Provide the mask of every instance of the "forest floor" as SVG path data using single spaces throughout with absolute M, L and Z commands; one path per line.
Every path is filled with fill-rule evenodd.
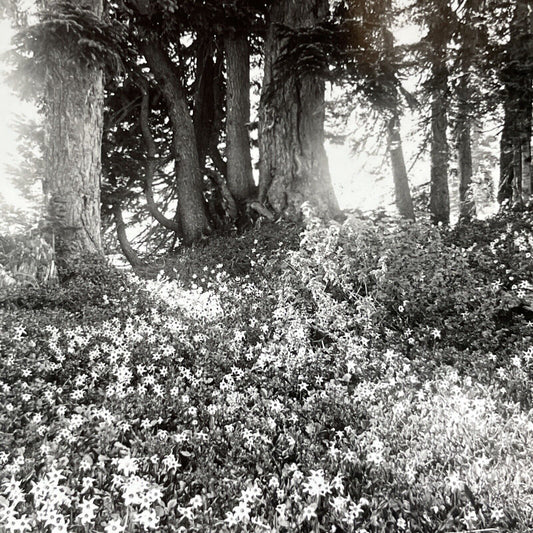
M 343 225 L 308 219 L 304 227 L 274 222 L 238 236 L 213 238 L 204 246 L 169 257 L 160 275 L 149 280 L 85 259 L 61 274 L 64 283 L 57 287 L 19 289 L 0 303 L 0 532 L 360 532 L 527 531 L 533 529 L 533 211 L 505 213 L 451 229 L 350 216 Z

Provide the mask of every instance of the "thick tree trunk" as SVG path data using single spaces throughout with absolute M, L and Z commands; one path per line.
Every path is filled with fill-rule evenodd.
M 265 68 L 259 118 L 260 177 L 259 196 L 262 202 L 268 202 L 275 212 L 291 218 L 300 218 L 302 204 L 307 201 L 314 205 L 322 216 L 334 216 L 340 212 L 333 189 L 324 144 L 324 81 L 312 73 L 276 72 L 276 62 L 281 55 L 285 39 L 280 36 L 278 25 L 288 26 L 293 29 L 312 27 L 325 19 L 328 12 L 328 0 L 274 0 L 270 10 L 270 20 L 265 42 Z
M 103 123 L 103 79 L 101 67 L 78 64 L 72 52 L 65 49 L 56 49 L 47 57 L 50 63 L 45 84 L 45 115 L 44 186 L 54 238 L 55 249 L 59 263 L 80 254 L 87 253 L 102 254 L 100 215 L 101 150 Z M 87 0 L 76 2 L 98 17 L 102 14 L 102 0 Z M 46 7 L 50 10 L 61 9 L 59 1 L 47 0 Z
M 226 132 L 227 184 L 230 191 L 237 202 L 241 204 L 254 196 L 255 192 L 250 150 L 250 141 L 248 128 L 250 120 L 250 83 L 249 48 L 247 36 L 233 32 L 227 34 L 224 38 L 224 46 L 226 54 L 227 87 L 226 120 Z
M 406 167 L 402 147 L 399 118 L 397 113 L 388 121 L 388 141 L 395 193 L 395 202 L 399 213 L 402 217 L 413 220 L 415 219 L 413 204 L 410 192 Z
M 156 40 L 147 40 L 142 42 L 142 51 L 166 101 L 173 132 L 173 140 L 172 147 L 175 160 L 175 169 L 178 199 L 177 219 L 180 229 L 180 236 L 185 245 L 189 245 L 200 240 L 204 236 L 211 232 L 211 227 L 207 215 L 202 190 L 202 177 L 200 171 L 194 128 L 181 82 L 173 64 L 165 51 Z

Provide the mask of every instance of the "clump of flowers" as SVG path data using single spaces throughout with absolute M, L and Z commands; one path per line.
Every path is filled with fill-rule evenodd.
M 89 281 L 72 282 L 57 298 L 70 304 L 62 308 L 48 291 L 35 306 L 26 292 L 18 306 L 0 307 L 0 502 L 0 532 L 39 531 L 156 532 L 323 531 L 424 531 L 496 528 L 526 531 L 533 526 L 533 501 L 528 495 L 533 469 L 527 443 L 533 438 L 533 418 L 528 406 L 531 388 L 531 327 L 520 319 L 521 336 L 502 326 L 498 313 L 506 312 L 510 288 L 487 274 L 485 251 L 467 251 L 425 225 L 375 227 L 366 220 L 353 219 L 342 225 L 325 225 L 314 219 L 303 234 L 300 248 L 283 249 L 270 228 L 268 248 L 247 235 L 247 243 L 257 249 L 245 269 L 220 260 L 220 246 L 201 250 L 208 269 L 146 281 L 100 268 Z

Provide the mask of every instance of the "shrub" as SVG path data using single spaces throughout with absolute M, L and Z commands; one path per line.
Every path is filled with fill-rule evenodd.
M 8 309 L 31 309 L 43 312 L 47 310 L 60 310 L 74 314 L 87 320 L 95 320 L 100 321 L 110 317 L 127 316 L 131 311 L 133 306 L 137 305 L 142 307 L 153 304 L 140 285 L 128 274 L 108 264 L 100 255 L 85 255 L 74 259 L 60 268 L 58 272 L 58 283 L 26 287 L 15 286 L 5 293 L 4 298 L 0 301 L 0 305 Z
M 529 344 L 533 331 L 525 316 L 514 316 L 513 324 L 500 318 L 520 304 L 521 286 L 527 283 L 523 276 L 511 277 L 515 283 L 511 286 L 494 275 L 492 266 L 493 260 L 484 250 L 462 248 L 442 236 L 439 229 L 429 225 L 406 223 L 392 226 L 387 223 L 371 223 L 361 218 L 353 218 L 343 225 L 317 226 L 307 231 L 303 238 L 301 250 L 293 254 L 292 263 L 299 273 L 302 287 L 308 287 L 319 317 L 322 303 L 329 300 L 340 309 L 349 307 L 345 321 L 359 332 L 386 339 L 387 343 L 395 343 L 408 352 L 422 351 L 432 357 L 434 346 L 451 348 L 445 353 L 455 358 L 452 362 L 471 365 L 470 354 L 496 351 L 504 358 L 513 357 L 515 344 Z
M 41 284 L 47 284 L 55 281 L 56 271 L 53 256 L 53 250 L 45 238 L 33 233 L 0 236 L 0 293 L 6 291 L 9 287 L 31 286 L 35 287 Z

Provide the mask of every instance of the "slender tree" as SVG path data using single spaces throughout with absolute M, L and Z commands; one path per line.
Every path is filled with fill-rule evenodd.
M 149 117 L 150 113 L 150 102 L 149 85 L 144 79 L 139 83 L 142 96 L 139 121 L 146 152 L 146 156 L 144 182 L 144 188 L 147 206 L 149 212 L 157 222 L 166 228 L 177 233 L 181 231 L 180 225 L 175 221 L 168 218 L 160 211 L 154 198 L 153 182 L 157 167 L 157 151 L 156 144 L 150 129 Z M 115 209 L 115 218 L 117 221 L 117 232 L 119 225 L 119 217 Z
M 399 213 L 402 217 L 413 220 L 415 219 L 414 209 L 409 184 L 408 176 L 403 151 L 400 124 L 400 96 L 398 86 L 395 82 L 397 77 L 397 60 L 394 48 L 394 38 L 392 33 L 386 26 L 383 30 L 383 39 L 385 62 L 386 63 L 382 69 L 392 81 L 388 83 L 388 91 L 390 94 L 387 100 L 389 109 L 391 116 L 387 122 L 388 148 L 392 171 L 395 195 L 395 203 Z M 388 11 L 390 14 L 391 6 L 389 1 Z
M 138 46 L 156 80 L 167 105 L 173 135 L 172 148 L 175 164 L 176 186 L 178 201 L 176 217 L 180 229 L 179 234 L 184 244 L 188 245 L 198 241 L 212 231 L 203 196 L 202 180 L 193 121 L 191 117 L 182 80 L 178 71 L 160 37 L 151 28 L 145 27 L 139 29 Z M 150 18 L 153 14 L 150 0 L 134 0 L 132 3 L 140 16 Z
M 407 171 L 404 158 L 400 128 L 400 119 L 398 113 L 394 113 L 387 123 L 388 143 L 388 148 L 391 164 L 395 195 L 395 203 L 399 213 L 404 218 L 414 220 L 415 218 L 413 203 L 410 191 Z
M 450 206 L 448 176 L 449 155 L 447 134 L 448 120 L 447 110 L 448 104 L 448 81 L 447 50 L 450 37 L 450 24 L 451 12 L 448 0 L 430 4 L 432 9 L 428 16 L 429 33 L 427 37 L 430 49 L 431 78 L 430 83 L 431 112 L 431 139 L 430 210 L 433 222 L 438 223 L 448 224 L 450 216 Z
M 142 42 L 141 48 L 146 60 L 160 87 L 168 107 L 169 115 L 173 130 L 173 142 L 172 147 L 175 160 L 175 169 L 178 199 L 177 220 L 180 227 L 180 235 L 183 240 L 184 244 L 192 244 L 211 232 L 211 227 L 208 219 L 202 192 L 202 181 L 193 124 L 181 82 L 167 53 L 158 41 L 150 39 Z
M 457 114 L 455 127 L 459 183 L 459 210 L 461 219 L 469 219 L 475 216 L 476 212 L 475 202 L 473 197 L 472 182 L 473 169 L 471 131 L 472 127 L 472 118 L 474 114 L 473 103 L 472 71 L 475 58 L 478 32 L 473 23 L 473 16 L 479 10 L 478 0 L 467 0 L 463 7 L 463 16 L 459 23 L 458 39 L 460 47 L 458 59 L 459 80 L 456 87 L 457 109 Z
M 394 20 L 394 13 L 391 0 L 376 0 L 362 2 L 358 0 L 345 0 L 336 4 L 333 14 L 337 37 L 335 41 L 332 55 L 335 59 L 334 68 L 334 79 L 350 82 L 349 93 L 353 93 L 353 101 L 357 101 L 364 107 L 370 106 L 378 115 L 387 133 L 387 149 L 390 160 L 394 187 L 395 201 L 400 216 L 410 219 L 415 218 L 401 139 L 401 125 L 402 105 L 407 98 L 412 106 L 416 101 L 403 89 L 400 79 L 405 56 L 395 44 L 394 36 L 391 30 Z M 344 88 L 344 99 L 348 91 Z M 351 112 L 354 107 L 348 106 Z
M 142 262 L 128 240 L 126 232 L 126 225 L 123 216 L 122 209 L 119 203 L 117 201 L 112 207 L 117 236 L 121 250 L 128 261 L 134 268 L 143 266 L 144 263 Z

